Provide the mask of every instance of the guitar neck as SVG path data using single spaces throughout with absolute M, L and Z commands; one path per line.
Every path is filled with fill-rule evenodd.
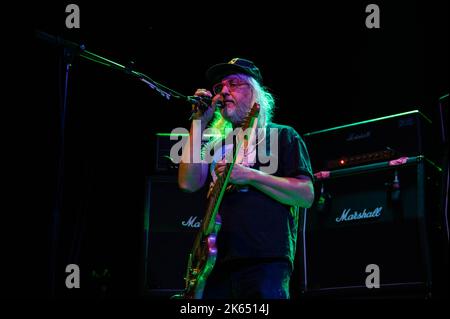
M 205 216 L 201 228 L 201 232 L 206 236 L 210 234 L 213 231 L 216 220 L 216 218 L 222 199 L 228 186 L 231 173 L 243 143 L 248 141 L 249 137 L 245 132 L 241 139 L 238 139 L 237 145 L 233 153 L 233 158 L 230 164 L 226 165 L 224 173 L 219 176 L 216 181 L 210 194 L 209 200 Z M 242 127 L 244 132 L 249 128 L 253 126 L 259 113 L 259 105 L 255 103 L 246 118 Z
M 243 141 L 240 141 L 237 146 L 233 155 L 233 159 L 231 163 L 226 166 L 223 174 L 218 177 L 215 183 L 211 192 L 210 199 L 208 203 L 207 209 L 202 227 L 202 231 L 204 235 L 208 235 L 212 232 L 220 205 L 226 190 L 228 186 L 231 173 L 233 167 L 235 163 L 240 149 L 242 145 Z

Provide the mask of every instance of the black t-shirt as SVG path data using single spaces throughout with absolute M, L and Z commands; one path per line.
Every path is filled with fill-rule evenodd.
M 222 225 L 217 238 L 218 255 L 217 264 L 233 260 L 245 258 L 286 258 L 293 263 L 295 252 L 299 212 L 299 207 L 293 207 L 280 203 L 251 186 L 247 186 L 231 192 L 227 192 L 223 198 L 219 211 L 222 221 Z M 266 129 L 266 138 L 256 145 L 257 153 L 263 151 L 258 148 L 264 147 L 267 156 L 270 152 L 277 157 L 278 163 L 277 168 L 273 175 L 283 177 L 294 177 L 300 175 L 305 175 L 313 178 L 308 152 L 305 144 L 301 137 L 292 127 L 270 123 Z M 276 129 L 278 134 L 278 150 L 270 145 L 270 135 L 271 129 Z M 268 167 L 268 162 L 261 163 L 258 155 L 252 168 L 265 171 L 263 167 Z M 213 180 L 210 173 L 208 184 Z M 214 170 L 210 167 L 210 172 Z

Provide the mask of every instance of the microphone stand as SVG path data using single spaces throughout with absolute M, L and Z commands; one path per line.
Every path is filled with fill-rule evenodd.
M 137 78 L 147 84 L 151 88 L 155 90 L 168 100 L 171 98 L 181 99 L 194 104 L 199 101 L 191 96 L 186 96 L 155 81 L 143 73 L 133 70 L 129 64 L 129 66 L 125 66 L 87 50 L 86 49 L 85 45 L 72 42 L 57 36 L 53 36 L 41 31 L 36 31 L 36 36 L 40 39 L 50 43 L 70 49 L 74 54 L 91 61 L 105 66 L 112 69 L 118 70 Z
M 109 68 L 123 72 L 142 81 L 169 101 L 172 98 L 184 100 L 192 104 L 198 103 L 197 97 L 186 96 L 155 81 L 145 74 L 132 69 L 132 64 L 125 66 L 87 50 L 84 44 L 78 44 L 50 34 L 35 29 L 35 36 L 41 40 L 58 47 L 63 47 L 64 51 L 63 61 L 64 67 L 64 78 L 62 94 L 62 98 L 60 102 L 61 111 L 59 128 L 60 134 L 58 158 L 57 179 L 55 201 L 52 213 L 51 238 L 50 269 L 50 284 L 51 296 L 55 296 L 56 292 L 57 253 L 60 236 L 60 231 L 64 178 L 64 152 L 65 130 L 67 107 L 69 74 L 74 58 L 78 56 Z

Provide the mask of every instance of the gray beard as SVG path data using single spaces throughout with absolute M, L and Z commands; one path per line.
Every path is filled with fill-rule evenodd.
M 232 114 L 227 114 L 227 116 L 229 120 L 233 125 L 234 126 L 240 126 L 244 120 L 247 114 L 247 112 L 241 108 L 236 108 L 235 112 Z

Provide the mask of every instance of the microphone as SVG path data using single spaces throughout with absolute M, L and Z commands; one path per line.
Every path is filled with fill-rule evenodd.
M 392 184 L 392 198 L 393 202 L 399 202 L 401 198 L 400 195 L 400 183 L 397 170 L 395 170 L 394 175 L 394 180 Z
M 327 192 L 325 192 L 324 185 L 323 183 L 321 186 L 320 194 L 317 200 L 316 205 L 316 209 L 320 212 L 324 212 L 328 211 L 330 204 L 331 198 L 331 194 Z
M 187 96 L 186 98 L 189 103 L 196 104 L 202 102 L 206 102 L 204 103 L 210 104 L 212 100 L 212 98 L 208 96 Z
M 212 98 L 208 96 L 187 96 L 186 99 L 190 104 L 193 104 L 200 108 L 203 112 L 204 111 L 210 106 L 212 102 Z M 217 101 L 216 101 L 214 106 L 216 107 L 223 108 L 224 106 L 223 102 L 219 100 Z

